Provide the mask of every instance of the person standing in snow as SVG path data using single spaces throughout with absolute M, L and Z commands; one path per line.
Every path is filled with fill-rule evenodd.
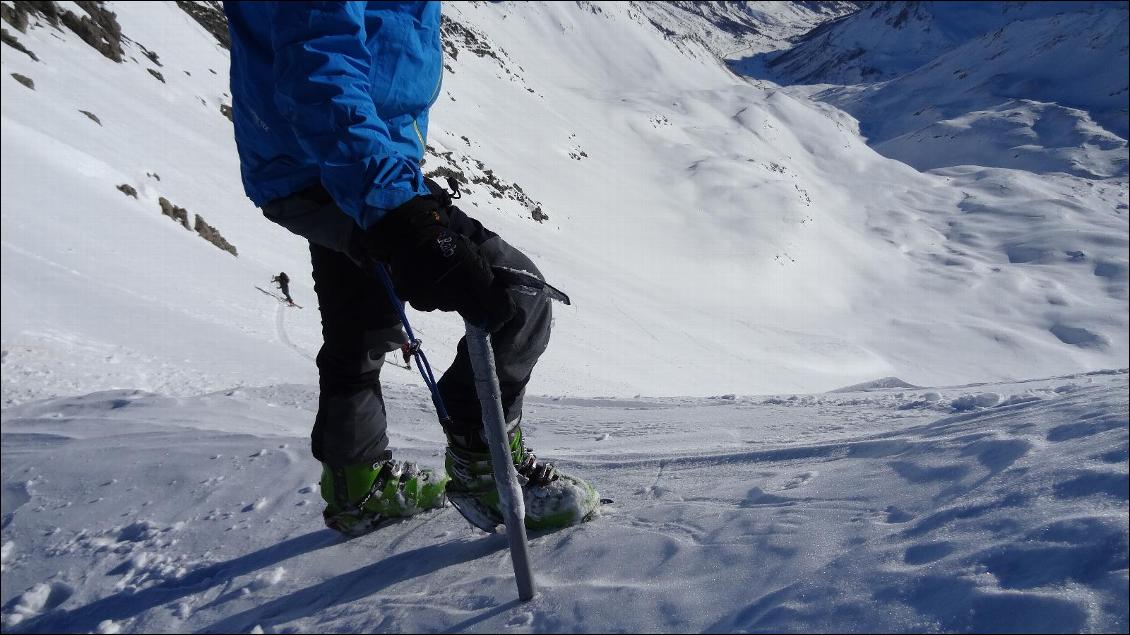
M 400 297 L 417 309 L 450 311 L 491 332 L 513 460 L 528 499 L 526 525 L 531 529 L 564 527 L 591 517 L 600 501 L 594 488 L 538 459 L 525 445 L 521 427 L 523 393 L 536 361 L 548 345 L 551 317 L 549 298 L 512 292 L 492 274 L 492 264 L 538 273 L 529 258 L 454 205 L 446 191 L 421 173 L 430 108 L 440 94 L 442 60 L 439 2 L 224 2 L 231 38 L 231 83 L 234 129 L 245 192 L 267 218 L 309 240 L 315 287 L 322 320 L 323 345 L 317 357 L 320 397 L 312 435 L 312 453 L 322 464 L 321 493 L 327 505 L 323 515 L 327 526 L 353 536 L 370 530 L 383 520 L 442 506 L 445 495 L 472 524 L 491 529 L 503 521 L 465 340 L 459 343 L 454 362 L 438 383 L 449 412 L 445 475 L 391 458 L 379 374 L 386 352 L 399 349 L 405 338 L 394 307 L 370 270 L 386 265 Z
M 411 363 L 413 352 L 412 354 L 411 346 L 407 341 L 401 347 L 402 357 L 407 369 L 411 371 Z
M 271 280 L 272 282 L 277 283 L 281 292 L 284 296 L 288 304 L 293 305 L 295 304 L 289 293 L 289 278 L 285 272 L 281 272 Z

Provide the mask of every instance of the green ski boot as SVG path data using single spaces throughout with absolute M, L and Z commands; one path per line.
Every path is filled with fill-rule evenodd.
M 520 426 L 515 426 L 510 433 L 510 447 L 513 460 L 524 495 L 525 509 L 525 524 L 528 530 L 552 530 L 571 526 L 591 519 L 597 515 L 600 501 L 596 490 L 582 480 L 558 470 L 551 464 L 540 461 L 523 443 Z M 446 457 L 446 470 L 451 479 L 446 485 L 447 498 L 469 522 L 484 531 L 493 532 L 504 522 L 494 478 L 489 450 L 481 439 L 460 439 L 450 435 Z
M 444 503 L 444 487 L 448 480 L 445 474 L 437 476 L 432 470 L 421 470 L 413 463 L 395 461 L 390 459 L 367 465 L 332 468 L 324 464 L 320 486 L 322 496 L 327 504 L 323 517 L 327 526 L 348 536 L 359 536 L 374 529 L 385 520 L 407 517 L 426 510 L 442 507 Z

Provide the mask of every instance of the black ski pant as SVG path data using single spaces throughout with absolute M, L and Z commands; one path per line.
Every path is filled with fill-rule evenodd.
M 399 349 L 406 339 L 397 314 L 380 281 L 362 268 L 355 223 L 340 210 L 322 187 L 316 186 L 264 205 L 264 216 L 309 240 L 314 282 L 321 315 L 323 344 L 316 361 L 319 372 L 319 405 L 312 434 L 313 457 L 333 467 L 372 463 L 389 457 L 386 414 L 379 377 L 385 353 Z M 551 321 L 551 303 L 544 293 L 532 295 L 513 291 L 517 314 L 491 337 L 507 422 L 520 421 L 524 391 L 536 362 L 548 345 Z M 445 432 L 462 439 L 481 439 L 482 421 L 465 337 L 458 344 L 455 360 L 439 381 L 441 395 L 452 419 Z M 454 206 L 447 207 L 452 229 L 468 237 L 492 265 L 501 265 L 542 275 L 528 257 Z M 434 191 L 443 191 L 437 184 L 429 183 Z

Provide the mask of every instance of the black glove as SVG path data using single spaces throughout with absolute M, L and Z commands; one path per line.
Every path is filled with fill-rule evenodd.
M 464 236 L 450 230 L 447 215 L 434 196 L 420 196 L 391 211 L 364 234 L 363 241 L 370 256 L 388 265 L 397 294 L 419 311 L 457 311 L 467 322 L 493 332 L 511 319 L 516 311 L 513 300 L 501 281 L 496 281 L 489 265 L 472 242 Z

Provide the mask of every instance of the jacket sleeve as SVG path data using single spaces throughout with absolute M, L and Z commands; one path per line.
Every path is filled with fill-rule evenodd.
M 369 75 L 371 56 L 367 47 L 362 2 L 277 2 L 273 18 L 272 41 L 275 57 L 274 67 L 275 103 L 290 124 L 302 148 L 319 163 L 322 183 L 341 209 L 366 230 L 388 211 L 427 191 L 418 163 L 393 151 L 388 129 L 377 113 L 371 97 Z

